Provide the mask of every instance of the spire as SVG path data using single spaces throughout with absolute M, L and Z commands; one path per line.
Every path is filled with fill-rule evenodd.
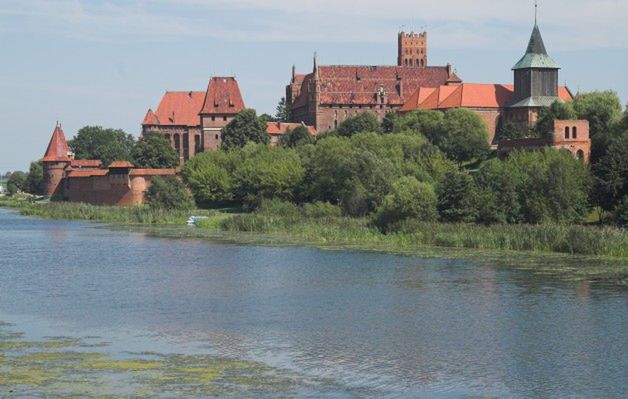
M 317 54 L 318 53 L 314 52 L 313 59 L 313 70 L 314 76 L 317 80 L 319 76 L 318 71 L 317 58 Z
M 535 0 L 535 27 L 537 24 L 538 8 L 538 0 Z
M 535 22 L 525 55 L 521 59 L 512 69 L 515 70 L 529 68 L 537 68 L 560 69 L 560 67 L 548 54 L 542 38 L 538 25 L 537 16 L 538 4 L 535 0 Z
M 293 63 L 292 68 L 292 80 L 293 84 L 295 82 L 296 74 L 296 67 Z
M 45 154 L 42 161 L 57 162 L 70 161 L 70 158 L 68 156 L 69 148 L 62 129 L 58 121 L 54 130 L 50 141 Z

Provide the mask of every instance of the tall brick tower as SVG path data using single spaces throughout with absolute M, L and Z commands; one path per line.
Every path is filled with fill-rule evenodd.
M 409 34 L 402 31 L 398 35 L 398 66 L 419 67 L 423 67 L 427 66 L 427 32 L 418 33 L 410 32 Z
M 68 156 L 69 148 L 61 127 L 58 123 L 53 133 L 45 154 L 42 160 L 43 164 L 46 191 L 46 195 L 51 196 L 60 195 L 60 185 L 65 173 L 65 169 L 71 161 L 70 157 Z

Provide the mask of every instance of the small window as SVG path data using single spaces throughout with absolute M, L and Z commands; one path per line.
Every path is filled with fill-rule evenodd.
M 578 150 L 576 155 L 578 159 L 582 161 L 583 159 L 584 161 L 584 154 L 583 150 Z
M 211 119 L 213 121 L 215 121 L 215 116 L 212 116 Z
M 569 139 L 570 137 L 570 130 L 568 126 L 566 127 L 565 128 L 565 134 L 564 132 L 565 139 Z
M 217 140 L 219 139 L 219 135 L 217 133 L 215 136 L 216 141 Z
M 223 121 L 227 121 L 227 117 L 225 115 L 223 118 Z
M 572 138 L 575 139 L 577 138 L 577 128 L 575 125 L 572 129 Z

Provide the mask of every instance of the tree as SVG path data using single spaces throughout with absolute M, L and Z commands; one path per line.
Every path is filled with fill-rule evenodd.
M 621 202 L 628 194 L 628 133 L 624 133 L 621 137 L 610 145 L 607 152 L 593 167 L 595 194 L 594 194 L 596 202 L 606 210 L 611 210 Z
M 275 119 L 276 121 L 283 122 L 288 122 L 290 119 L 290 110 L 286 102 L 286 98 L 282 97 L 279 102 L 276 108 Z
M 555 120 L 568 120 L 577 119 L 577 115 L 575 111 L 572 103 L 555 101 L 550 107 L 543 107 L 539 112 L 537 121 L 534 129 L 538 137 L 544 137 L 553 134 L 554 125 L 553 124 Z
M 443 132 L 444 115 L 441 111 L 427 110 L 415 110 L 400 115 L 391 122 L 393 125 L 392 132 L 397 133 L 405 132 L 409 133 L 422 134 L 431 142 L 436 144 Z
M 621 103 L 616 93 L 612 91 L 592 92 L 579 94 L 574 98 L 573 103 L 574 108 L 579 118 L 588 120 L 590 124 L 591 150 L 591 162 L 594 164 L 603 156 L 616 135 L 617 131 L 617 126 L 621 119 Z
M 479 116 L 475 113 L 467 109 L 459 108 L 448 110 L 445 114 L 443 125 L 442 135 L 436 138 L 434 142 L 449 158 L 460 163 L 476 159 L 480 159 L 486 156 L 490 149 L 488 142 L 488 131 L 486 126 Z
M 468 223 L 473 222 L 477 219 L 478 213 L 478 190 L 473 178 L 468 172 L 462 171 L 451 171 L 446 174 L 437 189 L 438 201 L 437 207 L 441 220 L 447 222 L 459 222 Z
M 247 204 L 256 206 L 264 199 L 270 199 L 275 198 L 288 201 L 293 200 L 297 190 L 302 184 L 305 171 L 298 154 L 295 150 L 278 147 L 274 148 L 262 145 L 249 144 L 240 151 L 241 162 L 237 163 L 233 174 L 234 186 L 234 197 Z
M 69 141 L 69 145 L 75 155 L 75 159 L 101 159 L 104 165 L 108 165 L 112 162 L 118 160 L 130 161 L 133 148 L 135 141 L 132 135 L 126 133 L 122 130 L 118 129 L 103 128 L 99 126 L 85 126 L 79 130 L 77 134 L 73 139 Z
M 433 221 L 437 219 L 438 215 L 436 206 L 437 202 L 437 198 L 432 185 L 426 183 L 420 182 L 415 178 L 410 176 L 405 176 L 393 182 L 390 193 L 385 197 L 382 205 L 378 210 L 374 221 L 376 226 L 383 231 L 389 231 L 392 226 L 410 218 L 418 219 L 422 221 Z
M 280 141 L 281 145 L 288 147 L 295 147 L 314 143 L 314 138 L 310 134 L 308 130 L 305 126 L 299 126 L 294 129 L 287 132 L 281 137 Z
M 268 144 L 270 140 L 270 136 L 266 133 L 266 123 L 257 117 L 255 110 L 251 109 L 245 109 L 238 114 L 228 125 L 223 128 L 221 133 L 222 139 L 222 148 L 227 150 L 234 148 L 240 148 L 245 146 L 249 142 Z
M 155 133 L 146 133 L 135 144 L 132 151 L 132 159 L 135 165 L 140 168 L 176 168 L 179 164 L 179 157 L 176 151 L 170 145 L 167 139 L 162 135 Z
M 496 135 L 499 140 L 507 140 L 523 138 L 530 137 L 530 130 L 520 124 L 515 123 L 511 122 L 506 122 L 499 129 Z
M 146 200 L 150 208 L 174 210 L 188 210 L 194 208 L 194 202 L 192 196 L 187 189 L 181 180 L 175 176 L 155 176 L 151 178 L 151 184 L 146 193 Z
M 43 165 L 42 161 L 37 161 L 35 162 L 31 162 L 28 175 L 27 176 L 25 184 L 25 191 L 34 195 L 44 195 L 45 191 L 45 181 L 43 169 Z
M 211 204 L 227 202 L 233 200 L 233 191 L 234 187 L 233 174 L 235 168 L 236 160 L 240 162 L 239 153 L 236 150 L 232 151 L 215 151 L 200 153 L 184 164 L 181 174 L 190 187 L 197 203 L 202 204 Z
M 517 223 L 521 221 L 520 212 L 518 185 L 520 178 L 506 170 L 506 163 L 495 158 L 484 163 L 475 175 L 475 180 L 479 190 L 479 199 L 478 203 L 479 209 L 478 221 L 486 224 L 497 223 Z
M 355 116 L 347 119 L 340 124 L 337 129 L 337 134 L 340 136 L 349 137 L 357 133 L 372 132 L 381 133 L 382 129 L 375 115 L 370 112 L 362 112 Z
M 26 191 L 26 180 L 27 178 L 25 173 L 20 171 L 14 171 L 10 176 L 7 182 L 7 190 L 11 196 L 21 191 Z

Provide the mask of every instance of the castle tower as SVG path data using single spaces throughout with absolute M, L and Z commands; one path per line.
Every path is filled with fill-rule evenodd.
M 427 66 L 427 32 L 418 33 L 410 32 L 409 34 L 402 31 L 398 35 L 398 66 L 419 67 L 423 67 Z
M 556 101 L 562 101 L 558 95 L 558 72 L 560 67 L 547 53 L 536 19 L 526 52 L 513 68 L 515 92 L 512 102 L 509 107 L 516 120 L 525 121 L 531 126 L 535 121 L 540 107 L 548 107 Z
M 42 160 L 43 164 L 46 193 L 47 197 L 61 194 L 60 184 L 64 177 L 65 169 L 71 161 L 70 157 L 68 156 L 69 148 L 61 127 L 58 123 L 54 130 L 45 154 Z

